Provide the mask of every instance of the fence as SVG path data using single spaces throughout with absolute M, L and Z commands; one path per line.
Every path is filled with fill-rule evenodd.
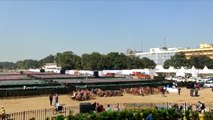
M 70 106 L 68 107 L 64 107 L 62 112 L 56 112 L 54 108 L 44 109 L 35 110 L 27 111 L 12 113 L 9 114 L 10 117 L 8 118 L 11 120 L 29 120 L 33 118 L 35 118 L 35 120 L 45 120 L 47 118 L 53 118 L 59 115 L 69 116 L 68 115 L 70 114 L 70 110 L 74 112 L 74 113 L 78 113 L 79 111 L 79 107 L 77 106 Z
M 62 112 L 55 113 L 54 110 L 54 108 L 46 109 L 35 110 L 19 112 L 15 113 L 11 113 L 9 114 L 10 118 L 10 120 L 31 120 L 29 119 L 35 118 L 35 120 L 44 120 L 47 118 L 51 118 L 49 119 L 55 118 L 55 117 L 60 115 L 67 116 L 69 115 L 71 111 L 75 114 L 79 113 L 80 109 L 79 106 L 70 106 L 68 107 L 64 107 Z M 170 108 L 175 104 L 176 104 L 183 107 L 183 110 L 188 110 L 189 106 L 192 106 L 192 110 L 196 110 L 196 106 L 195 104 L 185 103 L 170 103 L 166 102 L 168 103 L 118 103 L 110 104 L 112 108 L 112 109 L 116 107 L 115 106 L 119 105 L 120 109 L 120 110 L 131 109 L 137 109 L 148 108 L 152 108 L 156 107 L 160 109 L 166 109 Z M 212 111 L 213 107 L 213 104 L 205 104 L 207 112 L 208 111 Z M 107 104 L 103 104 L 103 106 L 107 106 Z

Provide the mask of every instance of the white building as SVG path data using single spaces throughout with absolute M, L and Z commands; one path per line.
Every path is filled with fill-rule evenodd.
M 174 56 L 177 52 L 178 48 L 169 48 L 163 47 L 165 48 L 151 48 L 149 52 L 139 52 L 137 53 L 136 51 L 135 56 L 139 56 L 141 58 L 145 57 L 150 59 L 154 61 L 157 65 L 163 65 L 165 61 L 171 58 L 171 56 Z
M 43 68 L 45 71 L 45 72 L 49 72 L 60 73 L 61 67 L 58 67 L 56 63 L 46 63 Z

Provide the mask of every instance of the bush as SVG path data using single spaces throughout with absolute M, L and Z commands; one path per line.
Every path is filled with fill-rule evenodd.
M 204 115 L 204 119 L 207 120 L 213 120 L 213 112 L 205 112 Z
M 191 114 L 191 119 L 194 120 L 199 120 L 199 112 L 196 111 L 192 111 Z
M 171 109 L 163 109 L 157 110 L 159 109 L 152 109 L 136 110 L 132 110 L 114 111 L 109 111 L 98 113 L 93 113 L 95 112 L 90 113 L 80 114 L 75 114 L 77 115 L 69 114 L 65 119 L 65 117 L 61 115 L 56 117 L 56 120 L 137 120 L 146 119 L 151 113 L 152 115 L 152 117 L 156 120 L 177 120 L 181 119 L 190 120 L 197 120 L 202 119 L 209 120 L 213 120 L 213 112 L 207 112 L 203 114 L 199 114 L 199 112 L 193 111 L 185 111 L 184 114 L 184 119 L 183 116 L 179 113 L 182 112 L 175 109 L 173 108 Z M 35 118 L 31 118 L 30 120 L 35 120 Z M 184 113 L 180 113 L 182 114 Z
M 186 120 L 190 120 L 190 111 L 185 111 L 184 115 L 185 113 L 185 118 Z
M 35 120 L 35 117 L 31 118 L 29 119 L 31 120 Z
M 58 116 L 57 115 L 56 120 L 64 120 L 66 118 L 62 115 Z

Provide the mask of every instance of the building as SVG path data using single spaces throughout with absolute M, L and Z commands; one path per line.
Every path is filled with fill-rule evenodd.
M 154 61 L 157 65 L 163 65 L 165 61 L 171 58 L 171 56 L 174 56 L 177 52 L 178 48 L 168 48 L 165 47 L 161 48 L 151 48 L 149 52 L 135 52 L 134 54 L 135 56 L 139 56 L 141 58 L 145 58 L 143 57 L 149 58 L 149 59 Z
M 60 66 L 59 68 L 55 62 L 53 63 L 46 63 L 43 68 L 45 71 L 45 72 L 49 72 L 60 73 L 61 68 Z
M 127 55 L 132 55 L 139 56 L 141 58 L 145 57 L 150 59 L 154 61 L 157 65 L 163 65 L 165 61 L 169 59 L 177 53 L 180 52 L 184 53 L 184 54 L 188 60 L 190 58 L 193 56 L 201 55 L 205 55 L 213 59 L 213 44 L 200 44 L 200 46 L 201 47 L 192 49 L 182 48 L 165 48 L 167 47 L 159 48 L 151 48 L 149 52 L 140 52 L 129 50 L 127 51 Z
M 180 49 L 176 52 L 181 52 L 185 54 L 183 55 L 185 55 L 187 59 L 191 58 L 192 56 L 205 55 L 211 58 L 212 60 L 213 58 L 213 44 L 200 44 L 200 47 L 199 48 L 191 49 Z

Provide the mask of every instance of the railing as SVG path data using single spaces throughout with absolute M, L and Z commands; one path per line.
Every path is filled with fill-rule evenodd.
M 45 109 L 35 110 L 12 113 L 9 113 L 9 119 L 12 120 L 29 120 L 33 118 L 35 118 L 35 120 L 45 120 L 46 118 L 50 118 L 50 119 L 60 115 L 67 116 L 72 112 L 74 114 L 76 114 L 80 112 L 80 110 L 79 106 L 70 106 L 68 107 L 64 107 L 62 112 L 60 112 L 54 113 L 54 108 Z M 120 109 L 120 110 L 131 109 L 139 109 L 148 108 L 152 108 L 156 107 L 160 109 L 166 109 L 170 108 L 175 104 L 176 104 L 183 107 L 183 110 L 188 110 L 188 107 L 191 106 L 192 106 L 192 110 L 196 110 L 196 106 L 194 103 L 193 105 L 188 103 L 170 103 L 166 102 L 168 103 L 118 103 L 120 104 L 116 103 L 110 104 L 112 108 L 112 109 L 116 107 L 115 106 L 119 105 Z M 213 104 L 206 104 L 206 110 L 208 111 L 212 111 L 213 107 Z M 107 104 L 103 104 L 103 106 L 107 106 Z
M 70 107 L 65 107 L 64 106 L 63 111 L 57 112 L 56 113 L 54 108 L 44 109 L 35 110 L 27 111 L 12 113 L 9 114 L 10 117 L 8 118 L 11 120 L 30 120 L 31 118 L 35 118 L 35 120 L 45 120 L 47 118 L 52 118 L 60 115 L 67 116 L 70 114 L 70 110 L 71 111 L 75 113 L 78 113 L 79 111 L 79 107 L 77 106 L 68 106 Z

